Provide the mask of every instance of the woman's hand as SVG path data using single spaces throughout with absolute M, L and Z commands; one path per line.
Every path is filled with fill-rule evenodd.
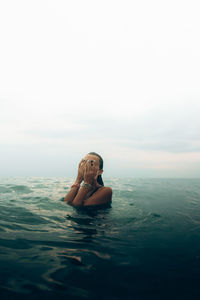
M 84 180 L 83 179 L 85 168 L 86 161 L 83 159 L 82 159 L 79 164 L 78 169 L 78 173 L 77 177 L 76 182 L 80 183 Z
M 89 184 L 94 185 L 97 177 L 98 176 L 97 171 L 98 173 L 98 167 L 94 165 L 92 161 L 88 160 L 84 166 L 85 171 L 84 174 L 84 183 L 88 183 Z

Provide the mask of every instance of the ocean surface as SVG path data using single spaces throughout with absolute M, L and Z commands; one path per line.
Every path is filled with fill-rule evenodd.
M 64 198 L 73 182 L 73 178 L 35 177 L 0 177 L 0 299 L 99 299 L 115 300 L 120 299 L 160 299 L 200 299 L 200 179 L 172 179 L 104 178 L 105 185 L 113 188 L 112 206 L 105 208 L 75 208 L 63 202 Z

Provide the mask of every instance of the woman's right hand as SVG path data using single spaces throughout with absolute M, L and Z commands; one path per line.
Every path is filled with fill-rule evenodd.
M 77 177 L 76 182 L 81 183 L 83 180 L 84 173 L 86 160 L 82 159 L 79 164 L 78 169 L 78 173 Z

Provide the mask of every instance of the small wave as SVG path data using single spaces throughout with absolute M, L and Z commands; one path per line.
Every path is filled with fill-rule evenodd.
M 44 217 L 38 215 L 22 207 L 9 207 L 1 206 L 1 210 L 0 215 L 1 221 L 6 221 L 10 223 L 24 224 L 35 225 L 42 224 L 46 224 L 49 222 L 47 221 L 46 221 Z
M 34 186 L 34 188 L 41 189 L 49 188 L 45 185 L 42 184 L 38 184 Z
M 17 193 L 32 193 L 32 191 L 29 187 L 22 185 L 10 185 L 9 190 L 10 192 L 14 192 L 13 191 Z
M 9 193 L 13 191 L 9 188 L 2 186 L 0 186 L 0 193 Z

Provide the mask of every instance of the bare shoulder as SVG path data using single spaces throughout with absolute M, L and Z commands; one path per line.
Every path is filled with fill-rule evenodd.
M 99 189 L 98 191 L 100 191 L 98 192 L 103 191 L 107 193 L 112 193 L 112 188 L 111 187 L 107 187 L 104 186 L 100 188 Z
M 96 193 L 96 195 L 102 195 L 100 196 L 105 197 L 109 199 L 111 196 L 112 198 L 112 188 L 108 187 L 102 187 L 101 189 L 100 187 Z
M 84 202 L 84 206 L 93 205 L 98 205 L 108 203 L 112 201 L 112 188 L 102 186 L 104 187 L 99 188 L 93 195 Z

